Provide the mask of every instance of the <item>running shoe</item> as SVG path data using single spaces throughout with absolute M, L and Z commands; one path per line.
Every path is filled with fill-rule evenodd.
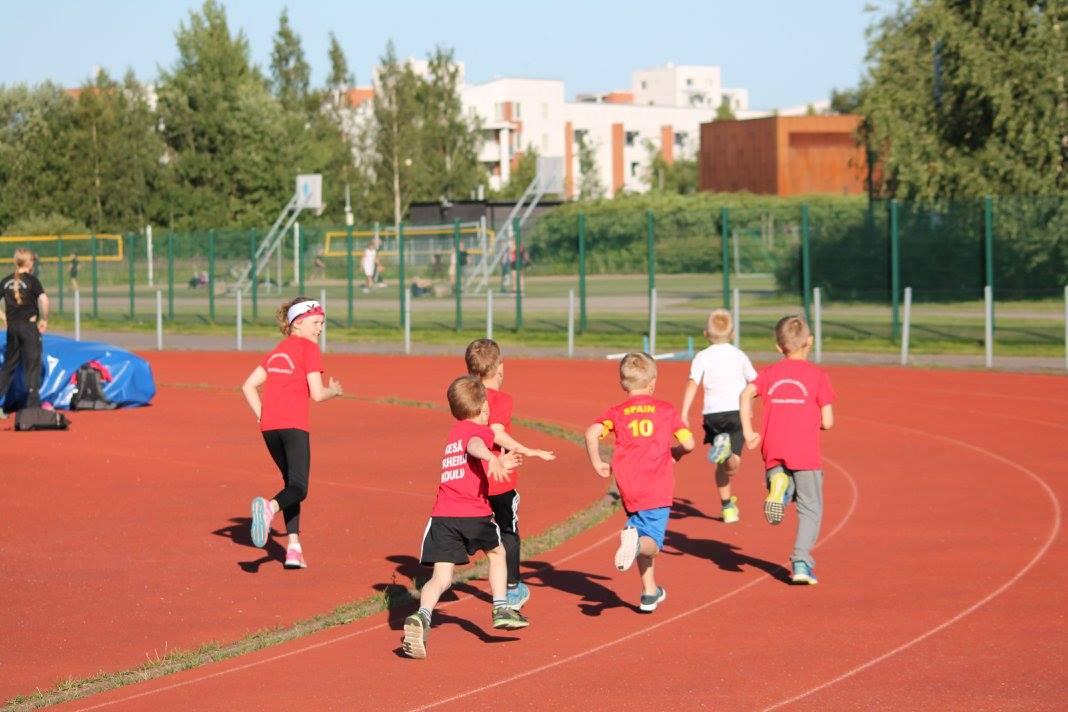
M 615 554 L 615 565 L 618 570 L 625 571 L 629 569 L 633 564 L 639 552 L 639 536 L 637 530 L 633 527 L 628 527 L 620 532 L 620 545 Z
M 818 581 L 814 574 L 813 567 L 809 566 L 805 561 L 794 561 L 792 567 L 792 572 L 791 581 L 794 583 L 799 583 L 811 585 L 816 585 Z
M 418 612 L 407 617 L 404 624 L 404 636 L 402 644 L 402 649 L 405 655 L 417 659 L 425 659 L 427 655 L 428 626 L 423 618 Z
M 255 547 L 265 547 L 271 530 L 271 522 L 273 518 L 273 514 L 268 500 L 262 497 L 257 497 L 252 500 L 251 507 L 251 538 Z
M 739 522 L 739 509 L 737 505 L 737 496 L 732 496 L 729 504 L 722 506 L 722 518 L 724 523 L 731 524 Z
M 714 464 L 720 464 L 726 461 L 732 453 L 730 437 L 729 433 L 721 433 L 715 436 L 711 447 L 708 453 L 708 461 Z
M 521 609 L 530 598 L 530 592 L 527 586 L 520 581 L 515 588 L 509 588 L 507 591 L 507 606 L 517 611 Z
M 285 569 L 300 569 L 307 568 L 307 565 L 302 553 L 302 550 L 292 547 L 287 549 L 287 553 L 284 565 Z
M 520 612 L 505 605 L 494 607 L 492 611 L 492 624 L 494 628 L 505 629 L 516 629 L 528 627 L 529 622 Z
M 666 589 L 658 586 L 656 593 L 651 595 L 641 594 L 639 609 L 643 612 L 650 612 L 655 611 L 659 604 L 666 599 Z
M 783 520 L 788 491 L 790 483 L 790 477 L 781 470 L 777 470 L 769 479 L 769 492 L 765 500 L 764 509 L 765 517 L 770 524 L 777 525 Z

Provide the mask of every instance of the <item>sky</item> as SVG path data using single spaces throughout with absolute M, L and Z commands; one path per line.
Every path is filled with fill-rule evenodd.
M 400 57 L 425 57 L 437 44 L 452 48 L 464 64 L 468 82 L 477 83 L 499 77 L 561 79 L 568 99 L 578 93 L 630 89 L 630 71 L 672 63 L 721 66 L 724 87 L 748 89 L 750 108 L 784 108 L 829 98 L 831 88 L 855 87 L 862 74 L 866 47 L 865 30 L 876 16 L 865 11 L 866 0 L 705 0 L 701 1 L 543 0 L 528 4 L 488 2 L 481 0 L 368 2 L 364 0 L 224 0 L 231 31 L 242 30 L 249 40 L 253 61 L 266 70 L 281 9 L 288 7 L 291 24 L 299 34 L 316 84 L 322 84 L 328 70 L 329 31 L 335 32 L 359 85 L 370 84 L 371 69 L 392 37 Z M 176 60 L 174 32 L 202 2 L 195 0 L 42 0 L 34 2 L 0 1 L 0 84 L 56 82 L 68 87 L 82 84 L 97 66 L 118 77 L 131 67 L 142 81 L 152 81 Z

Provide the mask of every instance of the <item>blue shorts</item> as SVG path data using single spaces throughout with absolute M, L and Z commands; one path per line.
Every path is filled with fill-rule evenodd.
M 640 536 L 645 536 L 650 538 L 656 543 L 658 550 L 663 548 L 667 525 L 671 508 L 667 507 L 645 510 L 640 510 L 629 515 L 626 526 L 635 528 Z

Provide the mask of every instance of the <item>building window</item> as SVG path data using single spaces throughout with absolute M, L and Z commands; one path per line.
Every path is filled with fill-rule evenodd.
M 685 81 L 686 86 L 688 87 L 692 87 L 693 85 L 693 79 L 688 77 Z
M 685 132 L 674 132 L 674 145 L 681 148 L 685 146 L 687 142 L 688 138 L 688 134 Z
M 630 162 L 630 176 L 635 178 L 638 177 L 639 170 L 640 166 L 640 162 Z
M 640 83 L 640 87 L 644 90 L 647 89 L 647 82 L 644 80 L 643 79 Z
M 587 137 L 588 133 L 588 129 L 574 129 L 574 138 L 576 142 L 581 142 Z
M 625 131 L 625 145 L 628 147 L 632 147 L 636 145 L 640 135 L 640 132 L 636 131 Z
M 504 114 L 503 107 L 503 103 L 494 103 L 494 115 L 496 120 L 502 120 Z
M 517 120 L 521 118 L 521 104 L 518 102 L 513 102 L 513 108 L 514 112 L 513 119 Z

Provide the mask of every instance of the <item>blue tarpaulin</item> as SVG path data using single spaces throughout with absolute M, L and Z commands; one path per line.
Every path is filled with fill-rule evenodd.
M 111 380 L 103 383 L 105 396 L 112 402 L 122 407 L 147 405 L 155 395 L 156 389 L 150 366 L 144 359 L 121 348 L 103 343 L 80 341 L 46 333 L 43 339 L 41 401 L 50 403 L 57 409 L 68 409 L 74 386 L 70 379 L 81 365 L 96 360 L 110 372 Z M 16 410 L 24 404 L 27 393 L 23 369 L 19 367 L 3 401 L 3 409 L 8 412 Z M 0 364 L 6 345 L 6 331 L 0 329 Z

